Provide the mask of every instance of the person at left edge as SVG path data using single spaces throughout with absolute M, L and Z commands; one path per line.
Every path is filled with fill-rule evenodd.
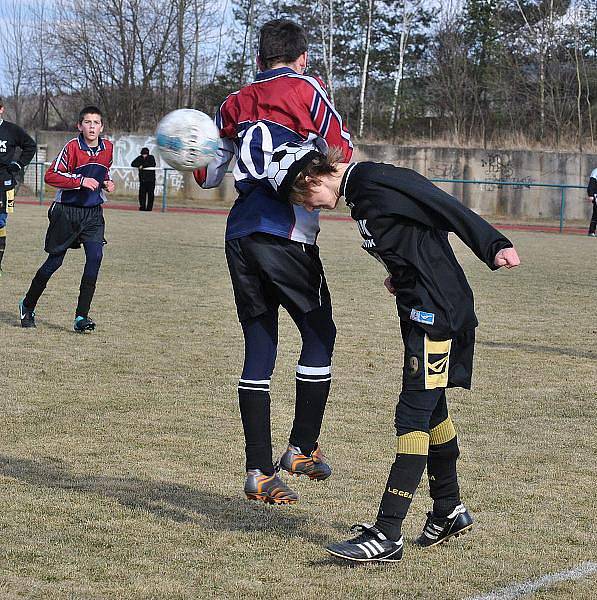
M 83 245 L 86 257 L 73 328 L 78 333 L 95 330 L 95 324 L 88 314 L 95 290 L 103 253 L 105 223 L 102 206 L 106 199 L 104 191 L 114 192 L 114 184 L 110 176 L 113 152 L 113 144 L 100 136 L 103 130 L 103 117 L 100 109 L 94 106 L 87 106 L 80 111 L 78 125 L 79 135 L 66 144 L 46 172 L 45 182 L 57 188 L 56 197 L 48 212 L 49 223 L 45 243 L 45 250 L 49 256 L 37 272 L 25 296 L 19 305 L 19 314 L 22 327 L 35 327 L 35 307 L 50 278 L 61 265 L 69 248 L 76 249 Z
M 29 163 L 36 153 L 36 143 L 21 127 L 3 119 L 5 109 L 3 101 L 0 97 L 0 277 L 2 273 L 2 261 L 6 246 L 6 232 L 7 214 L 13 211 L 14 192 L 17 181 L 17 177 Z M 20 149 L 20 155 L 15 159 L 16 149 Z

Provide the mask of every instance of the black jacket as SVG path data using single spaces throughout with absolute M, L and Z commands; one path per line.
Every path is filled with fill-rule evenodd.
M 512 247 L 512 243 L 482 218 L 415 171 L 386 164 L 363 162 L 350 167 L 345 174 L 340 189 L 365 240 L 362 247 L 384 264 L 392 277 L 391 281 L 397 291 L 396 298 L 400 319 L 415 321 L 433 339 L 448 339 L 463 331 L 476 327 L 478 323 L 474 310 L 473 293 L 448 241 L 448 232 L 453 232 L 485 263 L 492 269 L 496 269 L 493 262 L 498 251 L 507 247 Z
M 152 183 L 151 182 L 155 183 L 156 177 L 155 171 L 156 163 L 155 159 L 153 155 L 149 154 L 145 158 L 141 155 L 134 159 L 130 166 L 138 168 L 142 166 L 143 168 L 139 170 L 139 180 L 142 182 Z
M 10 190 L 16 186 L 16 176 L 6 169 L 13 161 L 18 163 L 22 170 L 32 159 L 36 152 L 36 142 L 22 128 L 13 123 L 3 120 L 0 124 L 0 189 Z M 14 158 L 18 147 L 21 150 L 18 159 Z

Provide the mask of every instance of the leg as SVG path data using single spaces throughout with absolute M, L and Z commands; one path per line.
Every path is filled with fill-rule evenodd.
M 50 254 L 46 260 L 39 269 L 33 279 L 29 289 L 27 292 L 23 301 L 23 306 L 30 311 L 34 310 L 39 299 L 46 287 L 49 280 L 54 273 L 59 269 L 63 262 L 66 252 L 59 254 Z
M 430 441 L 429 454 L 427 462 L 427 472 L 429 480 L 430 495 L 433 500 L 433 514 L 437 517 L 447 517 L 460 503 L 460 497 L 456 467 L 456 463 L 459 456 L 459 450 L 455 428 L 448 412 L 445 390 L 442 395 L 431 417 L 430 426 Z
M 293 310 L 291 315 L 300 332 L 302 340 L 302 350 L 296 369 L 296 393 L 295 416 L 289 443 L 301 449 L 303 455 L 309 456 L 317 446 L 331 383 L 331 361 L 336 335 L 336 328 L 332 318 L 331 305 L 326 305 L 304 314 Z
M 597 228 L 597 200 L 593 200 L 593 209 L 588 234 L 592 236 L 595 235 Z
M 139 199 L 139 210 L 144 212 L 145 208 L 145 193 L 144 184 L 141 180 L 139 183 L 138 201 Z
M 154 202 L 154 200 L 155 182 L 148 182 L 147 184 L 146 182 L 147 190 L 147 211 L 152 211 Z
M 270 411 L 270 381 L 276 359 L 278 335 L 278 314 L 276 310 L 241 322 L 245 344 L 245 354 L 243 370 L 238 386 L 239 403 L 245 438 L 246 460 L 246 470 L 257 469 L 270 476 L 274 473 L 272 454 Z
M 0 207 L 0 273 L 1 271 L 2 261 L 4 254 L 6 246 L 6 230 L 7 214 L 2 212 L 1 213 L 2 208 Z
M 80 287 L 80 292 L 75 317 L 80 317 L 87 318 L 94 293 L 103 255 L 103 244 L 100 242 L 87 241 L 83 243 L 86 259 L 84 270 L 81 280 Z
M 402 390 L 396 409 L 395 424 L 398 438 L 396 458 L 391 468 L 388 480 L 379 509 L 376 525 L 389 539 L 398 540 L 401 534 L 401 525 L 406 515 L 426 465 L 429 446 L 429 425 L 432 414 L 443 392 L 443 388 L 429 390 Z

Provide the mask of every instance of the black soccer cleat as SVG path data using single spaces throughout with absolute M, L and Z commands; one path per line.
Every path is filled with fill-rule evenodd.
M 289 445 L 287 450 L 280 459 L 279 466 L 292 475 L 298 476 L 305 475 L 310 479 L 319 481 L 327 479 L 332 474 L 332 470 L 319 446 L 308 455 L 303 454 L 300 448 L 293 445 Z
M 347 560 L 361 562 L 398 562 L 402 559 L 403 551 L 403 535 L 398 541 L 390 540 L 375 526 L 364 523 L 351 526 L 351 531 L 361 531 L 359 535 L 352 539 L 342 542 L 331 544 L 326 547 L 326 551 L 335 556 Z
M 24 299 L 19 302 L 19 314 L 21 326 L 24 328 L 36 328 L 35 319 L 35 311 L 29 309 L 24 306 Z
M 427 520 L 421 534 L 415 541 L 416 544 L 423 547 L 432 547 L 440 544 L 452 537 L 457 537 L 465 533 L 472 528 L 473 522 L 472 518 L 466 508 L 463 504 L 459 504 L 447 517 L 435 517 L 431 511 L 427 515 Z
M 87 331 L 92 331 L 95 329 L 96 325 L 94 321 L 88 317 L 77 316 L 74 321 L 73 326 L 73 330 L 76 332 L 83 333 Z
M 251 500 L 256 500 L 264 502 L 268 504 L 292 504 L 297 502 L 299 498 L 297 493 L 290 489 L 278 476 L 276 471 L 273 475 L 264 474 L 260 469 L 249 469 L 247 473 L 244 489 L 247 498 Z

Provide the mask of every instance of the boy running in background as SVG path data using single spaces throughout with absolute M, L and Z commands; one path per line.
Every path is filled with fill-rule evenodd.
M 46 236 L 45 249 L 49 256 L 37 272 L 25 297 L 19 304 L 19 314 L 22 327 L 35 327 L 35 307 L 50 278 L 60 267 L 69 248 L 76 249 L 83 245 L 86 258 L 73 328 L 77 332 L 93 331 L 95 324 L 88 314 L 95 290 L 103 253 L 105 223 L 101 204 L 106 200 L 104 191 L 113 192 L 114 187 L 109 170 L 112 163 L 113 144 L 100 136 L 103 130 L 103 119 L 101 111 L 97 107 L 87 106 L 80 112 L 78 124 L 80 135 L 68 142 L 46 172 L 45 183 L 58 188 L 55 199 L 48 212 L 49 224 Z
M 4 113 L 4 106 L 3 101 L 0 97 L 0 277 L 2 273 L 2 261 L 6 246 L 6 226 L 8 215 L 13 209 L 15 189 L 17 182 L 17 177 L 29 163 L 36 153 L 36 143 L 21 127 L 3 119 Z M 18 147 L 21 152 L 15 160 L 15 152 Z
M 327 157 L 316 151 L 289 145 L 275 151 L 269 169 L 270 182 L 280 197 L 301 204 L 306 210 L 335 209 L 340 199 L 346 202 L 364 240 L 362 248 L 385 265 L 390 275 L 384 285 L 395 296 L 405 350 L 401 392 L 396 409 L 397 450 L 374 526 L 364 523 L 354 527 L 361 533 L 352 539 L 329 545 L 327 551 L 343 559 L 366 562 L 394 562 L 402 559 L 403 545 L 401 527 L 423 472 L 427 468 L 433 507 L 417 543 L 425 547 L 435 546 L 472 528 L 472 519 L 460 498 L 456 467 L 459 451 L 455 429 L 448 411 L 445 387 L 471 387 L 476 319 L 472 291 L 448 241 L 448 232 L 453 232 L 491 269 L 516 267 L 520 262 L 512 243 L 483 219 L 414 171 L 389 165 L 370 162 L 346 164 L 334 150 Z
M 298 496 L 277 475 L 273 462 L 270 419 L 270 382 L 275 363 L 278 340 L 278 312 L 281 305 L 287 310 L 301 334 L 302 348 L 296 371 L 296 399 L 294 421 L 287 450 L 280 459 L 280 466 L 290 473 L 320 480 L 330 477 L 331 469 L 317 444 L 331 381 L 331 361 L 336 331 L 332 316 L 331 301 L 316 241 L 319 228 L 318 215 L 281 201 L 267 183 L 267 169 L 274 148 L 285 142 L 313 144 L 319 138 L 328 145 L 340 148 L 345 161 L 352 155 L 352 142 L 319 79 L 304 75 L 307 62 L 307 39 L 304 29 L 289 20 L 275 20 L 265 24 L 260 31 L 258 64 L 261 70 L 254 82 L 227 97 L 214 118 L 223 138 L 220 158 L 194 173 L 196 180 L 204 188 L 215 187 L 221 182 L 232 158 L 237 158 L 233 173 L 238 197 L 228 217 L 226 232 L 226 256 L 245 344 L 244 366 L 238 385 L 238 395 L 246 445 L 246 480 L 244 490 L 248 498 L 276 504 L 297 502 Z

